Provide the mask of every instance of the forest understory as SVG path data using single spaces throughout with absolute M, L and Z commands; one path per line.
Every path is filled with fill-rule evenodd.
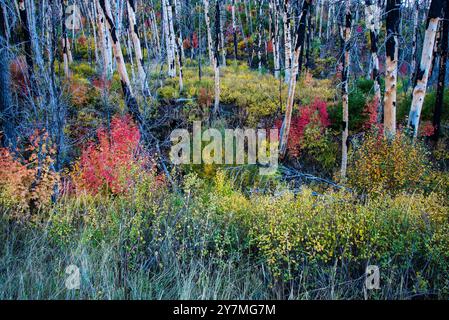
M 129 299 L 252 300 L 449 299 L 449 69 L 448 65 L 449 0 L 105 0 L 0 0 L 0 300 L 31 299 Z M 378 271 L 379 279 L 369 282 L 372 267 Z M 225 134 L 236 133 L 229 146 Z

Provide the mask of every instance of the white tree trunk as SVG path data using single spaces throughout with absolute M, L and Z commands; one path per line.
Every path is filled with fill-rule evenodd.
M 285 61 L 284 65 L 285 71 L 285 82 L 290 84 L 290 78 L 292 70 L 292 50 L 291 37 L 291 33 L 290 26 L 291 28 L 290 19 L 290 5 L 289 0 L 284 0 L 283 20 L 284 30 L 284 37 L 285 57 Z
M 212 47 L 212 38 L 210 22 L 209 11 L 209 0 L 203 0 L 204 6 L 204 11 L 206 27 L 207 38 L 207 42 L 209 58 L 210 65 L 213 66 L 214 64 L 214 55 Z
M 279 153 L 281 158 L 285 157 L 287 150 L 289 133 L 291 125 L 291 121 L 295 95 L 297 74 L 300 70 L 299 59 L 302 48 L 304 44 L 305 32 L 306 18 L 310 8 L 311 0 L 305 0 L 303 6 L 301 14 L 299 20 L 299 24 L 296 30 L 296 38 L 294 56 L 294 63 L 299 67 L 293 69 L 293 73 L 290 78 L 287 102 L 286 109 L 282 126 L 280 134 L 280 138 Z
M 396 107 L 398 59 L 398 39 L 400 12 L 400 5 L 399 0 L 388 0 L 386 9 L 387 13 L 387 21 L 386 25 L 387 29 L 386 52 L 386 63 L 385 86 L 384 109 L 384 132 L 385 136 L 390 138 L 395 136 L 396 132 Z
M 127 5 L 129 24 L 129 28 L 132 40 L 135 53 L 137 68 L 140 82 L 142 87 L 142 91 L 145 92 L 147 91 L 146 78 L 146 73 L 144 69 L 143 54 L 142 55 L 141 43 L 138 35 L 138 31 L 136 15 L 136 6 L 134 0 L 127 0 Z
M 423 43 L 423 49 L 419 68 L 416 79 L 417 81 L 413 91 L 413 96 L 411 108 L 409 116 L 408 125 L 413 130 L 413 134 L 416 139 L 418 132 L 421 112 L 426 92 L 429 73 L 433 57 L 433 52 L 438 24 L 441 18 L 440 18 L 443 0 L 437 1 L 433 0 L 429 10 L 429 16 L 427 22 L 427 26 Z M 440 12 L 437 11 L 439 7 Z
M 270 6 L 272 14 L 273 24 L 273 28 L 272 39 L 271 37 L 273 51 L 274 67 L 274 75 L 276 79 L 278 79 L 280 74 L 280 56 L 279 33 L 279 0 L 271 0 L 270 2 Z
M 162 0 L 163 21 L 164 33 L 166 45 L 166 49 L 168 69 L 168 73 L 169 77 L 175 77 L 176 75 L 175 52 L 175 48 L 172 16 L 172 10 L 171 6 L 167 0 Z
M 367 27 L 370 32 L 371 52 L 371 77 L 374 82 L 374 86 L 375 100 L 378 107 L 378 122 L 380 122 L 381 116 L 381 102 L 381 92 L 379 80 L 379 69 L 378 44 L 377 45 L 380 28 L 380 9 L 377 4 L 376 1 L 372 2 L 367 0 L 367 5 L 365 8 L 365 13 L 366 23 Z
M 341 174 L 341 178 L 345 180 L 346 176 L 348 159 L 348 147 L 349 125 L 349 100 L 348 91 L 349 77 L 350 55 L 350 47 L 349 47 L 351 36 L 351 29 L 352 21 L 350 4 L 350 0 L 346 0 L 346 19 L 344 29 L 344 67 L 342 77 L 342 97 L 343 117 L 343 121 L 344 127 L 342 135 L 342 151 Z

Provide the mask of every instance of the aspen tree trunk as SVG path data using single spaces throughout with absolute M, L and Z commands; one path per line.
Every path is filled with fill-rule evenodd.
M 231 10 L 232 18 L 232 29 L 233 35 L 234 53 L 234 58 L 235 62 L 237 60 L 238 52 L 237 33 L 236 12 L 235 14 L 235 0 L 232 0 Z
M 439 138 L 441 130 L 441 117 L 442 113 L 444 92 L 445 88 L 446 76 L 448 54 L 449 34 L 449 0 L 445 0 L 444 15 L 443 17 L 444 19 L 441 25 L 441 38 L 439 51 L 440 55 L 438 80 L 436 94 L 435 106 L 433 118 L 434 132 L 431 139 L 437 142 Z
M 346 178 L 347 167 L 348 157 L 348 147 L 349 125 L 349 104 L 348 89 L 349 77 L 350 55 L 350 48 L 349 43 L 351 38 L 351 34 L 352 18 L 351 11 L 350 0 L 346 0 L 345 23 L 343 34 L 344 40 L 344 57 L 343 61 L 342 84 L 342 96 L 343 118 L 343 123 L 344 127 L 342 135 L 342 151 L 341 174 L 341 178 L 344 179 Z
M 398 55 L 398 39 L 400 16 L 400 0 L 387 0 L 386 13 L 386 27 L 387 31 L 386 48 L 386 65 L 385 86 L 384 109 L 384 133 L 386 137 L 394 137 L 396 133 L 396 105 L 397 83 Z
M 220 14 L 220 46 L 222 58 L 222 65 L 225 66 L 226 66 L 226 44 L 224 34 L 224 30 L 223 32 L 224 26 L 223 16 L 224 15 Z
M 214 110 L 213 112 L 215 116 L 219 110 L 220 96 L 220 79 L 219 56 L 219 46 L 220 12 L 220 7 L 219 0 L 216 0 L 216 6 L 215 29 L 215 47 L 213 60 L 214 72 Z
M 204 11 L 206 27 L 207 39 L 207 43 L 209 58 L 210 65 L 213 66 L 214 64 L 214 55 L 212 42 L 212 38 L 210 22 L 209 13 L 209 0 L 203 0 L 204 6 Z
M 292 65 L 292 54 L 291 33 L 291 29 L 290 5 L 289 0 L 284 0 L 283 11 L 284 40 L 285 60 L 284 64 L 285 74 L 285 82 L 290 84 L 290 80 Z
M 326 41 L 329 41 L 330 31 L 331 33 L 332 24 L 331 11 L 333 14 L 333 4 L 329 4 L 328 8 L 327 19 L 326 36 Z
M 139 108 L 135 97 L 132 90 L 121 47 L 120 41 L 116 32 L 116 28 L 114 24 L 110 8 L 109 0 L 96 0 L 99 11 L 103 16 L 108 33 L 112 41 L 112 46 L 117 65 L 117 69 L 121 80 L 122 88 L 124 95 L 126 104 L 128 108 L 130 113 L 135 121 L 139 124 L 142 131 L 143 120 L 140 114 Z
M 12 112 L 11 83 L 11 79 L 9 67 L 10 65 L 10 58 L 8 50 L 8 35 L 6 24 L 6 19 L 5 4 L 0 4 L 0 57 L 0 116 L 0 132 L 2 133 L 0 136 L 0 147 L 5 147 L 14 146 L 15 142 L 14 125 L 14 113 Z
M 313 35 L 312 18 L 312 13 L 313 12 L 309 11 L 307 26 L 306 41 L 306 63 L 305 65 L 307 70 L 310 69 L 311 65 L 310 57 L 311 43 Z
M 88 17 L 90 24 L 91 32 L 92 36 L 93 34 L 94 42 L 95 64 L 97 66 L 103 67 L 103 63 L 100 58 L 99 51 L 100 47 L 96 21 L 97 21 L 97 16 L 95 8 L 95 2 L 94 2 L 87 4 L 88 12 Z
M 258 33 L 258 50 L 257 54 L 258 60 L 258 70 L 260 74 L 262 71 L 262 49 L 263 51 L 262 44 L 262 32 L 263 32 L 262 28 L 263 16 L 262 17 L 263 12 L 262 7 L 263 3 L 262 0 L 259 4 L 259 14 Z
M 176 33 L 174 30 L 173 34 L 175 35 L 177 58 L 177 62 L 179 71 L 179 89 L 181 93 L 183 90 L 183 58 L 182 41 L 180 28 L 179 17 L 176 21 Z M 170 6 L 177 8 L 177 3 L 173 6 L 173 3 L 170 2 Z M 173 0 L 168 0 L 171 1 Z
M 181 61 L 185 60 L 185 54 L 184 49 L 182 43 L 183 45 L 182 24 L 181 8 L 182 9 L 181 3 L 183 3 L 179 0 L 173 0 L 174 1 L 175 17 L 175 25 L 177 25 L 176 40 L 180 45 L 177 44 L 178 49 L 180 53 L 181 59 Z
M 67 32 L 65 20 L 65 16 L 67 7 L 67 0 L 61 0 L 62 12 L 62 49 L 63 55 L 64 73 L 66 78 L 70 78 L 69 62 L 68 51 L 68 41 L 69 43 Z
M 166 44 L 166 50 L 168 69 L 168 73 L 169 77 L 175 77 L 176 75 L 175 57 L 174 44 L 172 41 L 171 24 L 172 26 L 171 11 L 171 7 L 168 2 L 168 0 L 162 0 L 163 24 L 164 35 Z
M 110 48 L 110 41 L 107 29 L 105 25 L 105 21 L 101 9 L 97 4 L 97 1 L 94 1 L 94 10 L 96 11 L 97 25 L 98 35 L 100 47 L 100 51 L 102 56 L 103 62 L 103 80 L 111 78 L 112 72 L 112 61 L 111 57 L 109 53 L 111 49 Z
M 177 53 L 177 48 L 176 44 L 173 17 L 173 7 L 171 3 L 171 0 L 166 0 L 167 8 L 167 12 L 169 29 L 170 41 L 170 45 L 172 53 L 173 60 L 172 63 L 172 76 L 175 77 L 176 75 L 176 66 L 175 62 Z
M 322 32 L 323 20 L 323 14 L 325 5 L 323 0 L 320 0 L 319 3 L 320 16 L 319 19 L 319 32 L 318 36 L 321 41 Z
M 379 68 L 378 45 L 378 39 L 380 27 L 380 9 L 375 1 L 367 0 L 365 1 L 366 5 L 365 9 L 366 25 L 370 32 L 370 40 L 371 62 L 372 70 L 371 74 L 371 78 L 374 82 L 374 95 L 377 106 L 377 113 L 378 117 L 377 122 L 380 123 L 382 118 L 382 109 L 381 92 L 379 78 Z
M 25 0 L 18 0 L 18 6 L 20 17 L 22 30 L 23 30 L 23 40 L 25 52 L 25 57 L 27 64 L 27 73 L 31 88 L 32 92 L 35 93 L 34 74 L 34 63 L 32 57 L 32 47 L 31 36 L 28 21 L 28 16 L 27 9 L 25 4 Z
M 419 68 L 417 72 L 416 80 L 416 84 L 414 88 L 411 108 L 409 116 L 408 125 L 411 130 L 413 130 L 413 136 L 416 138 L 418 134 L 419 125 L 421 112 L 426 92 L 429 72 L 433 57 L 433 51 L 438 24 L 442 16 L 443 0 L 432 0 L 430 6 L 427 19 L 425 37 L 424 37 L 422 54 Z
M 160 58 L 162 54 L 161 51 L 161 46 L 160 41 L 159 32 L 157 24 L 156 16 L 153 7 L 151 10 L 151 22 L 152 34 L 153 40 L 156 45 L 156 50 L 157 54 L 159 57 Z
M 127 0 L 127 7 L 129 23 L 129 28 L 131 35 L 132 40 L 135 54 L 138 73 L 143 92 L 146 92 L 148 87 L 147 88 L 146 81 L 147 80 L 146 73 L 144 68 L 143 53 L 142 55 L 141 42 L 138 33 L 138 29 L 136 15 L 136 7 L 135 0 Z
M 294 56 L 294 60 L 296 65 L 298 65 L 298 68 L 294 68 L 293 73 L 290 78 L 288 96 L 285 115 L 284 118 L 280 134 L 280 144 L 279 149 L 280 157 L 283 158 L 285 157 L 287 150 L 289 133 L 291 125 L 291 120 L 294 102 L 295 92 L 296 88 L 297 76 L 301 69 L 301 64 L 299 60 L 301 49 L 304 44 L 305 37 L 306 19 L 309 12 L 312 0 L 305 0 L 303 4 L 302 11 L 300 16 L 299 23 L 296 30 L 296 38 Z
M 411 63 L 412 79 L 412 83 L 413 87 L 415 86 L 416 72 L 417 54 L 418 31 L 418 26 L 419 8 L 419 4 L 418 0 L 415 0 L 415 3 L 413 7 L 413 35 L 412 46 Z
M 280 57 L 279 34 L 279 0 L 270 0 L 270 9 L 272 20 L 273 25 L 272 30 L 271 39 L 273 51 L 274 69 L 274 75 L 277 80 L 280 74 Z

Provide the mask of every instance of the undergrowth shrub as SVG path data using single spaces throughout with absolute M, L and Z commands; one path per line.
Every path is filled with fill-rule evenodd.
M 382 195 L 385 191 L 394 194 L 404 191 L 412 192 L 418 189 L 425 188 L 429 181 L 432 171 L 432 167 L 428 158 L 429 153 L 420 142 L 413 143 L 410 138 L 403 133 L 399 132 L 393 140 L 388 139 L 378 132 L 373 131 L 366 134 L 360 146 L 355 146 L 350 153 L 350 158 L 351 164 L 348 168 L 348 181 L 350 186 L 363 193 Z
M 327 129 L 331 123 L 328 115 L 326 102 L 316 98 L 310 105 L 301 106 L 297 115 L 292 117 L 287 148 L 289 157 L 300 158 L 310 160 L 310 162 L 318 162 L 324 168 L 330 170 L 334 164 L 336 159 L 336 151 L 330 133 Z M 276 121 L 276 126 L 279 130 L 282 125 L 282 120 Z
M 114 117 L 111 122 L 110 131 L 103 127 L 97 130 L 97 143 L 91 142 L 87 146 L 82 152 L 79 162 L 75 164 L 75 167 L 71 175 L 73 186 L 76 192 L 81 192 L 86 191 L 93 194 L 101 192 L 116 194 L 123 193 L 127 191 L 134 185 L 141 174 L 145 174 L 148 170 L 152 170 L 152 161 L 149 156 L 145 154 L 139 145 L 140 139 L 139 129 L 132 120 L 130 116 Z
M 36 132 L 29 137 L 21 154 L 13 154 L 8 148 L 0 148 L 0 205 L 8 208 L 12 208 L 13 218 L 24 219 L 28 218 L 30 213 L 34 213 L 37 209 L 44 209 L 50 205 L 55 186 L 59 180 L 59 174 L 53 171 L 53 167 L 56 151 L 52 146 L 47 132 Z

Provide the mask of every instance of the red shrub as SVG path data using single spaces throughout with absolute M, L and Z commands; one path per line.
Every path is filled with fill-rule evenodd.
M 97 130 L 98 142 L 89 144 L 83 151 L 78 164 L 73 175 L 75 189 L 82 190 L 95 194 L 101 191 L 107 191 L 116 194 L 123 193 L 135 183 L 136 170 L 137 168 L 137 174 L 149 166 L 150 162 L 148 157 L 144 155 L 139 146 L 140 134 L 138 129 L 129 116 L 123 117 L 114 117 L 111 123 L 110 133 L 106 128 L 101 128 Z
M 435 132 L 435 128 L 432 123 L 433 122 L 428 121 L 423 121 L 419 130 L 419 136 L 422 137 L 432 137 Z
M 305 106 L 300 107 L 299 114 L 292 118 L 290 130 L 289 135 L 288 146 L 287 144 L 289 156 L 298 157 L 300 153 L 301 149 L 301 141 L 304 135 L 304 131 L 308 125 L 315 125 L 321 127 L 323 130 L 328 127 L 331 123 L 328 115 L 326 102 L 323 101 L 317 98 L 312 104 Z M 276 123 L 276 127 L 280 129 L 282 125 L 282 120 L 278 120 Z

